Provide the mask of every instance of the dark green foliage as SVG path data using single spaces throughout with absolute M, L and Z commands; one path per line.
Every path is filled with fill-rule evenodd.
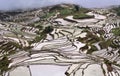
M 105 63 L 107 67 L 107 69 L 110 73 L 111 72 L 113 71 L 112 64 L 113 63 L 108 60 L 104 60 Z
M 112 40 L 108 39 L 110 40 L 103 41 L 102 40 L 99 44 L 101 48 L 102 49 L 106 49 L 112 44 Z
M 78 41 L 82 41 L 80 42 L 91 44 L 96 43 L 101 40 L 102 40 L 102 37 L 98 37 L 97 35 L 92 33 L 93 32 L 87 31 L 86 30 L 87 34 L 86 37 L 82 38 L 80 38 L 79 36 Z
M 73 14 L 73 10 L 71 9 L 64 9 L 60 11 L 60 16 L 63 17 L 70 15 L 71 15 Z
M 85 19 L 94 18 L 94 15 L 87 15 L 84 13 L 78 13 L 80 14 L 76 14 L 72 17 L 75 19 Z
M 101 36 L 97 36 L 95 33 L 88 30 L 86 30 L 82 31 L 87 33 L 86 37 L 82 38 L 80 37 L 76 38 L 79 39 L 77 40 L 83 43 L 87 43 L 86 44 L 85 46 L 80 48 L 82 51 L 87 50 L 88 50 L 87 53 L 88 54 L 90 54 L 95 51 L 98 51 L 98 49 L 94 44 L 98 43 L 101 49 L 108 49 L 108 47 L 114 48 L 115 49 L 120 47 L 119 43 L 118 45 L 112 41 L 115 39 L 108 39 L 106 40 L 102 35 L 105 33 L 103 32 L 100 34 L 99 35 Z M 99 30 L 98 34 L 99 32 L 100 32 Z M 89 47 L 91 48 L 88 48 Z
M 47 36 L 47 34 L 49 34 L 54 30 L 53 26 L 48 26 L 43 29 L 41 30 L 43 31 L 36 31 L 37 35 L 38 34 L 35 38 L 36 39 L 34 39 L 28 43 L 30 43 L 30 44 L 34 43 L 39 42 L 42 40 L 44 40 Z
M 41 34 L 47 34 L 51 33 L 54 29 L 52 26 L 49 26 L 45 27 L 45 28 L 42 32 Z
M 30 43 L 33 43 L 40 42 L 40 41 L 45 39 L 46 38 L 46 34 L 42 34 L 44 35 L 39 35 L 35 37 L 35 39 Z
M 50 12 L 48 13 L 43 17 L 47 19 L 48 18 L 55 15 L 57 13 L 55 12 Z
M 100 35 L 104 35 L 105 33 L 105 31 L 103 30 L 98 30 L 98 32 Z
M 77 11 L 73 14 L 73 18 L 76 19 L 84 19 L 88 18 L 86 19 L 90 18 L 94 18 L 94 15 L 86 15 L 86 13 L 90 11 L 90 10 L 86 8 L 80 7 L 76 5 L 75 8 Z
M 39 24 L 40 25 L 36 25 L 35 28 L 39 28 L 37 29 L 41 30 L 43 29 L 43 26 Z
M 120 6 L 112 8 L 112 10 L 114 10 L 117 15 L 120 16 Z
M 114 28 L 113 30 L 112 28 L 112 33 L 116 36 L 120 36 L 120 28 Z
M 79 11 L 79 7 L 80 9 L 79 5 L 74 5 L 76 11 Z
M 18 43 L 11 40 L 4 40 L 0 42 L 0 55 L 1 53 L 0 60 L 0 75 L 2 75 L 7 71 L 11 69 L 12 68 L 8 68 L 9 64 L 10 62 L 11 64 L 11 59 L 10 61 L 7 57 L 14 54 L 19 51 L 24 50 L 26 51 L 26 49 L 30 49 L 32 47 L 23 47 L 23 45 Z
M 88 45 L 86 45 L 82 47 L 81 46 L 80 50 L 84 51 L 88 49 L 89 48 Z
M 104 58 L 104 63 L 106 64 L 107 68 L 107 69 L 109 72 L 113 71 L 113 69 L 112 65 L 114 65 L 120 67 L 120 64 L 117 64 L 116 61 L 112 61 L 114 62 L 108 60 Z
M 7 56 L 13 53 L 15 53 L 16 50 L 21 49 L 22 49 L 22 46 L 17 43 L 13 41 L 7 41 L 9 42 L 5 41 L 7 42 L 2 41 L 5 43 L 0 44 L 1 45 L 0 48 L 1 52 L 0 50 L 1 54 L 2 54 Z
M 120 16 L 120 9 L 117 13 L 118 16 Z
M 79 13 L 86 13 L 92 11 L 90 9 L 82 7 L 79 8 Z
M 120 46 L 120 45 L 116 43 L 116 44 L 112 41 L 110 45 L 110 47 L 115 48 L 119 48 Z
M 4 75 L 2 74 L 10 69 L 9 67 L 8 69 L 9 64 L 11 61 L 12 60 L 7 60 L 9 59 L 5 56 L 1 59 L 0 60 L 0 75 Z
M 57 17 L 62 17 L 63 18 L 69 15 L 73 14 L 74 10 L 74 8 L 67 6 L 69 7 L 63 7 L 59 5 L 57 5 L 51 8 L 49 14 L 48 12 L 49 16 L 51 13 L 53 16 L 53 13 L 60 12 L 60 15 Z M 70 9 L 71 8 L 73 9 Z
M 77 5 L 70 6 L 66 7 L 63 7 L 59 5 L 52 7 L 50 10 L 49 14 L 56 12 L 60 12 L 59 16 L 57 17 L 65 18 L 66 16 L 73 15 L 75 17 L 73 18 L 79 19 L 77 18 L 79 15 L 79 18 L 83 17 L 87 18 L 93 18 L 93 16 L 89 16 L 82 13 L 86 13 L 90 11 L 90 10 L 86 8 L 80 7 Z M 84 19 L 85 18 L 83 18 L 83 19 Z
M 97 47 L 93 45 L 90 45 L 90 48 L 87 52 L 87 54 L 90 54 L 95 51 L 98 51 Z
M 59 5 L 57 5 L 53 7 L 50 9 L 50 12 L 56 12 L 56 11 L 64 9 L 64 8 Z

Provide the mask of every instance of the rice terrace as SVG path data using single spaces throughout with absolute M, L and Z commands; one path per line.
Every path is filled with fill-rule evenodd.
M 12 5 L 4 7 L 1 7 L 2 3 L 0 6 L 0 76 L 120 76 L 120 5 L 118 4 L 112 4 L 108 6 L 101 7 L 93 6 L 90 7 L 75 3 L 71 1 L 63 0 L 63 2 L 61 2 L 55 3 L 58 1 L 56 0 L 56 2 L 53 1 L 53 3 L 44 5 L 40 7 L 36 5 L 29 7 L 28 5 L 24 6 L 24 5 L 19 8 L 17 6 L 11 9 Z M 1 4 L 2 0 L 0 2 Z M 86 0 L 89 1 L 91 0 Z

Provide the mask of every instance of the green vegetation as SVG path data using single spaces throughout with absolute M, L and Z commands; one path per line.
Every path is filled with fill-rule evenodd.
M 81 38 L 79 36 L 78 41 L 85 43 L 88 43 L 90 45 L 97 42 L 101 40 L 103 40 L 103 38 L 102 37 L 98 37 L 98 36 L 89 31 L 86 31 L 87 35 L 85 36 L 87 37 Z
M 103 36 L 104 33 L 101 29 L 102 33 L 99 31 L 100 35 L 99 33 L 100 36 L 98 36 L 94 33 L 89 31 L 90 30 L 84 30 L 82 31 L 87 33 L 86 37 L 82 38 L 80 37 L 76 38 L 79 39 L 77 40 L 83 43 L 85 43 L 87 44 L 79 49 L 83 51 L 86 50 L 87 50 L 87 54 L 90 54 L 95 51 L 98 51 L 98 49 L 94 44 L 98 43 L 101 49 L 108 49 L 108 47 L 114 48 L 115 49 L 120 47 L 119 44 L 114 43 L 113 40 L 115 39 L 108 39 L 106 40 Z M 116 30 L 115 29 L 115 31 L 116 31 Z M 117 30 L 117 32 L 118 32 L 118 31 Z M 91 48 L 88 48 L 89 47 Z
M 97 47 L 93 45 L 91 45 L 89 51 L 88 49 L 87 54 L 92 54 L 92 52 L 97 51 L 98 51 Z
M 74 6 L 77 12 L 78 10 L 79 12 L 79 5 L 74 5 Z
M 34 27 L 39 29 L 39 31 L 43 29 L 43 26 L 39 24 Z
M 116 36 L 120 36 L 120 28 L 114 28 L 113 30 L 112 28 L 112 33 Z
M 83 19 L 90 18 L 94 18 L 94 16 L 92 15 L 87 15 L 85 14 L 91 10 L 81 7 L 80 7 L 76 5 L 75 4 L 75 8 L 76 10 L 74 14 L 73 13 L 73 18 L 76 19 Z M 79 8 L 79 9 L 78 10 L 78 8 Z
M 93 18 L 94 18 L 94 15 L 87 15 L 84 13 L 80 13 L 78 14 L 74 14 L 73 18 L 76 19 L 85 19 L 88 18 L 86 19 Z
M 115 7 L 111 10 L 114 10 L 117 15 L 120 16 L 120 6 L 116 7 Z
M 51 8 L 49 13 L 53 13 L 60 12 L 59 18 L 60 17 L 65 17 L 65 16 L 73 14 L 73 10 L 74 12 L 73 8 L 71 9 L 68 7 L 62 7 L 58 5 L 59 6 L 55 6 Z
M 91 44 L 92 45 L 87 44 L 79 49 L 82 51 L 83 51 L 87 50 L 87 54 L 91 54 L 95 51 L 98 51 L 97 47 Z M 90 48 L 89 49 L 89 47 L 90 47 Z
M 29 46 L 28 48 L 27 46 L 24 46 L 21 44 L 21 42 L 18 43 L 12 40 L 9 40 L 9 39 L 8 40 L 2 40 L 0 41 L 0 75 L 5 76 L 3 75 L 6 71 L 9 71 L 11 69 L 11 67 L 10 68 L 8 67 L 9 65 L 12 61 L 10 59 L 8 59 L 8 57 L 16 53 L 16 52 L 18 52 L 18 51 L 22 51 L 22 50 L 26 51 L 32 47 Z M 27 49 L 27 50 L 26 49 Z
M 60 5 L 57 5 L 53 6 L 50 10 L 50 12 L 56 12 L 56 11 L 64 9 L 65 8 L 60 6 Z
M 98 41 L 103 41 L 104 40 L 102 36 L 100 37 L 99 37 L 95 34 L 87 30 L 84 30 L 82 31 L 87 33 L 86 37 L 83 38 L 79 37 L 78 40 L 79 41 L 83 43 L 85 43 L 87 44 L 79 49 L 83 51 L 86 50 L 87 50 L 87 54 L 90 54 L 94 52 L 94 51 L 98 51 L 98 48 L 93 44 L 100 42 Z M 89 47 L 90 47 L 90 48 L 89 49 Z
M 113 38 L 109 39 L 106 40 L 103 36 L 104 32 L 103 30 L 98 31 L 98 33 L 101 33 L 99 35 L 101 36 L 98 36 L 94 33 L 86 29 L 81 32 L 83 32 L 87 33 L 86 37 L 82 38 L 80 37 L 76 38 L 79 39 L 77 40 L 83 43 L 85 43 L 87 44 L 79 49 L 83 51 L 85 50 L 89 50 L 87 52 L 87 54 L 90 54 L 95 51 L 99 51 L 98 50 L 97 48 L 94 44 L 98 43 L 101 49 L 108 49 L 110 47 L 115 49 L 120 47 L 120 45 L 116 43 L 115 44 L 113 40 L 115 40 Z M 120 28 L 116 28 L 111 31 L 114 32 L 117 37 L 120 36 L 119 32 L 120 34 Z M 88 48 L 89 47 L 91 48 Z
M 57 13 L 55 12 L 48 12 L 50 13 L 45 13 L 47 14 L 42 17 L 45 19 L 46 19 L 50 17 L 55 15 Z
M 103 30 L 98 30 L 98 32 L 100 35 L 104 35 L 105 33 L 105 31 Z
M 2 41 L 1 43 L 0 41 L 0 46 L 1 44 L 0 49 L 2 51 L 0 51 L 4 56 L 8 56 L 12 54 L 10 53 L 14 53 L 17 49 L 22 49 L 23 47 L 17 43 L 15 42 L 10 41 L 8 42 Z
M 45 28 L 42 32 L 42 34 L 48 34 L 52 32 L 54 28 L 52 26 L 49 26 L 45 27 Z
M 65 7 L 59 6 L 55 6 L 51 8 L 49 13 L 57 12 L 61 12 L 60 13 L 59 17 L 62 17 L 63 18 L 67 16 L 71 15 L 75 16 L 73 17 L 79 19 L 77 17 L 81 18 L 85 17 L 83 18 L 93 18 L 95 16 L 89 16 L 83 13 L 86 13 L 90 11 L 91 10 L 81 7 L 77 6 L 79 5 L 74 5 L 72 6 Z
M 100 42 L 99 44 L 101 48 L 102 49 L 106 49 L 112 44 L 112 40 L 111 39 L 107 40 L 105 42 L 105 40 Z
M 8 69 L 9 64 L 11 61 L 12 60 L 7 60 L 9 59 L 5 56 L 1 59 L 0 60 L 0 75 L 4 76 L 3 75 L 4 73 L 10 69 L 9 67 Z
M 90 9 L 82 7 L 79 7 L 79 9 L 78 13 L 86 13 L 92 10 L 90 10 Z
M 52 8 L 51 9 L 50 11 L 45 13 L 43 17 L 40 21 L 29 24 L 30 28 L 25 26 L 20 28 L 18 27 L 19 28 L 12 26 L 14 27 L 10 27 L 15 29 L 10 29 L 10 32 L 16 36 L 16 37 L 11 36 L 11 37 L 16 38 L 20 41 L 10 39 L 5 36 L 7 38 L 2 37 L 2 35 L 1 34 L 0 49 L 0 55 L 1 53 L 0 62 L 0 75 L 4 74 L 5 72 L 10 70 L 12 68 L 7 66 L 13 61 L 9 59 L 15 59 L 13 58 L 15 57 L 11 58 L 11 55 L 13 55 L 21 51 L 25 51 L 27 52 L 27 56 L 31 56 L 33 54 L 38 53 L 39 50 L 40 50 L 41 55 L 43 53 L 52 52 L 56 54 L 54 55 L 60 55 L 61 58 L 64 55 L 66 56 L 68 55 L 63 53 L 63 55 L 59 52 L 59 48 L 60 49 L 66 46 L 67 47 L 66 49 L 70 46 L 72 49 L 71 45 L 74 46 L 73 49 L 76 47 L 76 49 L 80 49 L 80 53 L 82 51 L 84 52 L 84 56 L 82 57 L 87 56 L 84 58 L 91 58 L 91 60 L 92 62 L 98 60 L 98 61 L 100 60 L 102 64 L 104 62 L 106 65 L 111 67 L 111 64 L 113 64 L 117 66 L 120 66 L 120 65 L 117 64 L 109 61 L 110 60 L 105 60 L 101 59 L 105 57 L 101 57 L 101 52 L 102 54 L 102 55 L 107 53 L 111 54 L 111 52 L 110 51 L 116 50 L 117 47 L 119 49 L 120 46 L 115 43 L 114 43 L 112 38 L 110 39 L 104 38 L 104 34 L 106 34 L 103 27 L 102 26 L 102 30 L 97 29 L 93 27 L 93 29 L 92 31 L 91 29 L 92 27 L 88 28 L 86 28 L 86 26 L 84 31 L 80 31 L 84 29 L 83 28 L 79 30 L 75 27 L 73 25 L 73 29 L 64 27 L 55 27 L 55 29 L 52 25 L 52 21 L 50 21 L 49 23 L 50 18 L 51 20 L 53 19 L 48 17 L 50 17 L 54 15 L 58 12 L 60 13 L 59 16 L 63 18 L 72 14 L 74 19 L 81 19 L 92 18 L 95 16 L 91 16 L 84 14 L 87 13 L 89 11 L 88 9 L 80 7 L 76 5 L 73 6 L 75 7 L 66 7 L 56 6 Z M 55 49 L 56 50 L 58 46 L 58 49 L 59 47 L 58 52 L 53 50 L 54 51 L 49 51 L 49 49 L 52 50 L 52 49 L 53 48 L 48 48 L 48 51 L 46 51 L 42 49 L 35 50 L 37 48 L 33 49 L 30 48 L 35 47 L 35 46 L 31 44 L 38 43 L 42 43 L 43 40 L 43 43 L 47 41 L 48 43 L 48 45 L 47 44 L 41 48 L 44 48 L 49 46 L 49 41 L 52 41 L 52 39 L 56 39 L 59 40 L 59 38 L 63 38 L 62 35 L 68 40 L 68 43 L 63 43 L 63 46 L 61 46 L 53 44 L 53 45 L 57 46 Z M 86 36 L 87 37 L 81 37 L 77 38 L 77 40 L 81 42 L 86 45 L 80 48 L 77 45 L 73 43 L 76 42 L 76 37 L 80 36 L 80 33 L 84 33 L 82 32 L 87 33 Z M 120 35 L 120 28 L 114 28 L 116 29 L 112 29 L 112 34 L 113 32 L 115 36 L 119 37 Z M 111 47 L 112 49 L 112 50 L 103 52 L 104 49 L 108 49 L 109 50 L 108 47 Z M 35 35 L 34 36 L 32 35 L 28 36 L 31 32 Z M 54 34 L 50 33 L 54 30 L 55 30 Z M 49 38 L 48 35 L 52 37 L 53 38 Z M 50 23 L 51 22 L 51 26 L 48 26 Z M 3 38 L 6 41 L 2 41 Z M 22 54 L 20 54 L 20 57 L 22 57 Z M 37 34 L 34 34 L 34 30 L 35 32 Z M 120 55 L 120 50 L 118 52 Z M 96 54 L 99 53 L 100 50 L 100 54 Z M 98 53 L 95 53 L 93 52 L 97 52 Z M 98 48 L 99 46 L 100 48 L 100 49 Z M 111 69 L 110 67 L 109 70 Z M 78 30 L 79 32 L 78 34 Z M 22 40 L 23 38 L 23 42 Z M 25 39 L 25 43 L 24 41 Z M 64 41 L 66 41 L 65 39 Z M 27 44 L 28 41 L 28 45 Z M 76 43 L 78 44 L 80 43 Z M 25 46 L 26 44 L 27 46 Z M 46 19 L 48 20 L 45 20 Z M 24 37 L 21 37 L 22 36 Z
M 118 44 L 113 43 L 113 40 L 115 39 L 107 39 L 109 40 L 104 40 L 100 41 L 99 46 L 100 44 L 101 49 L 107 49 L 108 47 L 115 48 L 113 49 L 118 48 L 120 47 L 120 45 Z
M 45 27 L 42 31 L 36 31 L 37 34 L 39 34 L 35 37 L 36 38 L 29 42 L 31 43 L 29 44 L 33 43 L 40 42 L 40 41 L 45 39 L 47 36 L 47 34 L 49 34 L 55 29 L 51 26 L 49 26 Z
M 69 15 L 72 15 L 73 14 L 73 10 L 71 9 L 64 9 L 60 11 L 60 17 L 65 17 Z
M 87 43 L 86 45 L 80 48 L 80 50 L 85 51 L 86 49 L 87 51 L 89 47 Z
M 39 42 L 43 39 L 43 41 L 46 37 L 46 35 L 42 34 L 44 35 L 39 35 L 35 37 L 35 39 L 30 43 L 34 43 Z

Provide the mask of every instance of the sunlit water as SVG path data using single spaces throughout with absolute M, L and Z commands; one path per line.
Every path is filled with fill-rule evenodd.
M 62 66 L 48 65 L 32 65 L 30 66 L 31 70 L 32 76 L 65 76 L 65 74 L 64 74 L 68 67 L 69 66 Z

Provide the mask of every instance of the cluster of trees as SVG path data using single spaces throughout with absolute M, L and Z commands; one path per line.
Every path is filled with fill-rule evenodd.
M 120 6 L 116 7 L 113 8 L 113 9 L 118 16 L 120 16 Z
M 9 64 L 9 63 L 12 61 L 8 59 L 7 56 L 3 56 L 0 60 L 0 75 L 4 76 L 5 72 L 9 70 L 11 68 L 8 68 Z

